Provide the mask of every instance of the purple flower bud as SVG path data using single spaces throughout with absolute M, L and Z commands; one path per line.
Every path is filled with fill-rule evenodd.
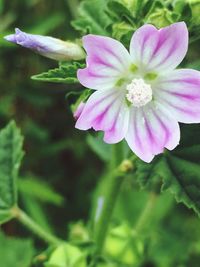
M 15 34 L 12 34 L 4 37 L 5 39 L 9 41 L 30 49 L 46 57 L 56 60 L 60 61 L 79 60 L 84 58 L 85 56 L 83 49 L 77 44 L 70 42 L 66 42 L 52 37 L 32 34 L 30 34 L 23 32 L 17 28 L 15 30 Z

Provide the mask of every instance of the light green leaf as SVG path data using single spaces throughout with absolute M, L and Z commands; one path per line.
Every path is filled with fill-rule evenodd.
M 109 35 L 107 28 L 112 22 L 112 21 L 109 16 L 105 13 L 107 6 L 107 0 L 101 1 L 103 0 L 86 0 L 81 3 L 81 4 L 79 8 L 79 17 L 75 20 L 72 22 L 72 26 L 77 30 L 81 31 L 82 34 L 90 33 L 102 35 Z
M 85 64 L 82 64 L 78 62 L 74 62 L 72 63 L 61 63 L 59 67 L 60 68 L 53 69 L 43 73 L 35 75 L 32 76 L 31 79 L 39 81 L 47 82 L 62 83 L 72 84 L 73 83 L 77 83 L 79 82 L 77 78 L 77 70 L 81 68 L 84 68 Z
M 10 218 L 11 220 L 13 216 L 10 210 L 0 210 L 0 225 L 10 220 Z
M 18 172 L 23 155 L 24 154 L 22 150 L 23 138 L 20 132 L 15 123 L 15 122 L 11 121 L 5 129 L 1 130 L 0 135 L 0 210 L 6 210 L 12 208 L 17 202 L 17 193 L 16 180 L 18 176 Z
M 31 240 L 26 239 L 8 238 L 1 233 L 0 234 L 0 265 L 3 267 L 29 267 L 31 266 L 31 262 L 34 255 L 34 250 L 33 245 Z

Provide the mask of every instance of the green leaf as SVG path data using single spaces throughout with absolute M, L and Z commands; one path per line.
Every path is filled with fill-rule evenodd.
M 136 16 L 136 2 L 132 0 L 110 0 L 108 3 L 108 13 L 113 20 L 112 27 L 110 27 L 112 31 L 112 37 L 119 40 L 120 41 L 127 47 L 129 47 L 130 41 L 132 36 L 134 32 L 137 28 L 135 14 Z
M 162 186 L 162 191 L 169 190 L 174 196 L 177 201 L 183 203 L 189 208 L 192 208 L 200 217 L 200 150 L 199 141 L 200 131 L 199 126 L 192 126 L 187 126 L 183 128 L 183 137 L 180 145 L 172 152 L 167 152 L 162 155 L 155 158 L 152 163 L 148 164 L 140 161 L 137 162 L 137 170 L 136 175 L 139 182 L 142 186 L 150 190 L 156 190 Z
M 78 62 L 75 62 L 71 63 L 61 63 L 59 67 L 60 68 L 53 69 L 43 73 L 35 75 L 32 76 L 31 79 L 39 81 L 47 82 L 62 83 L 70 84 L 79 82 L 77 78 L 77 70 L 85 67 L 85 64 L 83 64 Z
M 111 157 L 111 146 L 110 146 L 103 141 L 103 139 L 102 134 L 99 134 L 95 136 L 89 135 L 88 134 L 87 141 L 87 142 L 90 147 L 99 157 L 101 159 L 104 161 L 109 161 Z
M 107 28 L 112 22 L 112 21 L 108 15 L 106 14 L 107 4 L 107 0 L 101 1 L 103 0 L 85 0 L 80 4 L 79 11 L 79 17 L 75 20 L 72 22 L 72 26 L 77 30 L 81 31 L 82 34 L 93 33 L 93 34 L 106 35 L 110 35 L 108 31 L 107 32 Z
M 14 206 L 17 202 L 17 191 L 16 180 L 18 176 L 18 172 L 23 155 L 24 154 L 22 150 L 23 138 L 20 132 L 15 123 L 15 122 L 11 121 L 13 122 L 9 123 L 5 129 L 1 130 L 0 135 L 0 210 L 8 210 Z
M 134 2 L 133 4 L 133 1 L 127 1 L 130 2 L 131 3 L 126 3 L 128 2 L 124 0 L 111 0 L 110 2 L 109 0 L 108 6 L 109 10 L 109 14 L 113 15 L 120 20 L 118 21 L 121 22 L 122 22 L 122 18 L 128 19 L 129 21 L 133 23 L 134 21 L 135 14 L 135 10 L 136 6 Z
M 0 210 L 0 225 L 10 220 L 10 218 L 11 220 L 13 216 L 10 210 Z
M 43 181 L 33 177 L 29 177 L 31 178 L 21 179 L 18 180 L 18 185 L 20 192 L 31 197 L 33 197 L 41 201 L 41 202 L 53 204 L 59 206 L 63 204 L 64 200 L 64 198 L 59 194 L 47 183 Z
M 168 170 L 163 177 L 164 182 L 163 185 L 163 190 L 169 189 L 173 193 L 175 197 L 178 202 L 183 202 L 188 208 L 192 208 L 200 217 L 200 165 L 172 156 L 168 156 L 166 160 L 168 167 L 164 170 Z
M 27 239 L 7 238 L 4 234 L 0 232 L 0 258 L 1 266 L 4 267 L 30 267 L 31 265 L 32 259 L 34 255 L 34 250 L 33 246 L 32 241 Z

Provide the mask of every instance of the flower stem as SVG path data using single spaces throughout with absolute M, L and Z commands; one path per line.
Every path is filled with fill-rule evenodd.
M 125 175 L 131 170 L 133 169 L 133 165 L 131 161 L 129 160 L 125 160 L 112 171 L 111 172 L 106 178 L 107 180 L 108 178 L 107 185 L 107 189 L 103 197 L 102 198 L 103 201 L 100 212 L 96 218 L 95 217 L 95 222 L 94 237 L 96 245 L 95 255 L 100 255 L 102 251 L 106 237 L 109 225 L 110 220 L 116 203 L 117 198 L 119 194 L 121 186 L 124 180 Z
M 35 222 L 23 211 L 19 208 L 18 207 L 14 207 L 12 210 L 12 212 L 15 218 L 24 225 L 32 232 L 35 234 L 44 241 L 49 244 L 57 246 L 58 245 L 64 242 L 65 241 L 63 241 L 51 234 L 46 231 Z
M 155 192 L 150 192 L 148 199 L 142 213 L 141 214 L 138 220 L 134 229 L 137 233 L 138 235 L 141 232 L 147 223 L 149 224 L 149 220 L 152 214 L 152 211 L 154 207 L 156 202 L 157 196 Z
M 119 175 L 115 174 L 113 174 L 107 179 L 110 179 L 108 189 L 105 196 L 104 195 L 104 200 L 102 210 L 100 215 L 97 221 L 96 220 L 95 234 L 95 238 L 97 246 L 96 250 L 97 254 L 100 254 L 102 250 L 107 232 L 109 224 L 115 204 L 123 179 L 124 178 Z

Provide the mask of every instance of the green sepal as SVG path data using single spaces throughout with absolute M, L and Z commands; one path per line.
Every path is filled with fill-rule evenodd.
M 86 258 L 83 252 L 77 247 L 73 246 L 69 244 L 63 244 L 56 248 L 51 255 L 48 261 L 48 262 L 45 263 L 45 267 L 63 267 L 67 266 L 74 267 L 85 267 L 87 266 L 86 262 Z

